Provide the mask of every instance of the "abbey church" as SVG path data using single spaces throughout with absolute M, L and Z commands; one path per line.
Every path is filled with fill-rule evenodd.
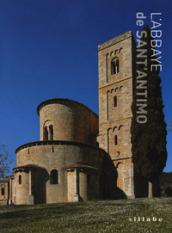
M 9 204 L 21 205 L 45 203 L 76 202 L 97 199 L 130 198 L 134 198 L 138 196 L 146 196 L 143 190 L 143 186 L 146 185 L 144 179 L 139 178 L 139 183 L 136 175 L 133 160 L 132 129 L 132 124 L 134 115 L 132 105 L 134 100 L 133 83 L 135 76 L 134 58 L 135 54 L 134 39 L 132 33 L 129 31 L 106 42 L 98 46 L 99 100 L 99 116 L 82 103 L 68 99 L 49 99 L 39 104 L 37 108 L 37 113 L 39 117 L 40 127 L 40 141 L 35 141 L 19 146 L 16 150 L 16 166 L 13 170 L 12 176 L 6 178 L 0 182 L 0 203 Z M 138 192 L 142 189 L 142 193 Z

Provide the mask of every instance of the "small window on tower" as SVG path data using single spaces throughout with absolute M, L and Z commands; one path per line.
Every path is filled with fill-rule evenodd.
M 22 184 L 22 176 L 20 174 L 18 180 L 19 184 Z
M 1 195 L 4 196 L 5 194 L 5 188 L 3 186 L 1 189 Z
M 119 59 L 117 58 L 113 58 L 111 62 L 111 75 L 113 75 L 119 73 Z
M 113 107 L 117 107 L 117 96 L 114 96 L 113 99 Z
M 117 145 L 118 143 L 118 138 L 116 134 L 114 137 L 114 144 Z

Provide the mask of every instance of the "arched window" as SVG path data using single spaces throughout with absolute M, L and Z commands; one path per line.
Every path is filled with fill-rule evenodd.
M 116 134 L 114 137 L 114 144 L 117 145 L 118 143 L 118 138 Z
M 113 99 L 113 107 L 117 107 L 117 96 L 114 96 Z
M 4 196 L 5 194 L 5 188 L 3 186 L 1 189 L 1 195 Z
M 119 59 L 117 58 L 113 58 L 111 62 L 111 75 L 113 75 L 119 73 Z
M 47 127 L 44 127 L 43 132 L 43 140 L 48 140 L 48 131 Z
M 22 184 L 22 177 L 23 176 L 19 175 L 18 180 L 19 184 Z
M 53 169 L 50 174 L 50 184 L 58 184 L 58 171 L 55 169 Z
M 53 140 L 53 125 L 50 125 L 49 128 L 49 140 Z

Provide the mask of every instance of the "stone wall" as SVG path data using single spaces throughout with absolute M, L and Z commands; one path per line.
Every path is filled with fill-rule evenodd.
M 6 179 L 2 181 L 0 181 L 0 205 L 4 205 L 8 204 L 9 192 L 9 181 Z
M 43 131 L 45 126 L 52 125 L 53 127 L 53 140 L 63 140 L 68 141 L 79 142 L 89 144 L 96 145 L 96 136 L 98 132 L 98 116 L 93 112 L 83 105 L 74 101 L 70 100 L 62 99 L 54 99 L 42 103 L 38 108 L 40 119 L 40 140 L 43 140 Z
M 113 161 L 118 173 L 118 177 L 117 184 L 120 189 L 128 196 L 134 196 L 133 183 L 133 173 L 132 154 L 131 135 L 131 131 L 132 109 L 131 109 L 133 97 L 133 49 L 132 47 L 133 41 L 131 32 L 128 32 L 105 43 L 99 46 L 98 59 L 99 57 L 99 134 L 98 139 L 100 148 L 104 149 L 111 157 Z M 112 64 L 115 58 L 118 62 L 118 66 L 117 71 L 113 74 L 112 68 Z
M 15 182 L 14 189 L 14 203 L 16 204 L 25 205 L 23 204 L 28 204 L 29 202 L 29 173 L 24 171 L 20 172 L 18 172 L 14 173 L 14 178 Z M 19 177 L 21 177 L 21 182 L 19 182 Z
M 103 156 L 103 152 L 97 148 L 78 143 L 60 142 L 56 141 L 50 145 L 39 145 L 39 141 L 36 145 L 31 144 L 18 150 L 16 156 L 17 167 L 34 166 L 39 166 L 47 172 L 47 178 L 45 181 L 46 203 L 50 203 L 65 202 L 74 200 L 74 198 L 70 195 L 74 195 L 75 187 L 72 185 L 77 182 L 75 178 L 73 178 L 77 168 L 79 184 L 79 194 L 81 199 L 87 200 L 88 196 L 87 193 L 90 185 L 93 189 L 92 193 L 93 194 L 89 195 L 89 199 L 98 198 L 99 193 L 100 189 L 99 184 L 99 178 L 101 174 L 102 170 L 102 163 L 104 158 Z M 17 184 L 16 187 L 16 204 L 26 203 L 28 194 L 28 184 L 27 173 L 22 173 L 22 176 L 25 181 L 24 186 Z M 58 184 L 50 184 L 49 175 L 54 168 L 58 171 Z M 97 176 L 96 180 L 93 178 L 91 183 L 88 186 L 87 176 L 94 176 L 95 172 Z M 18 183 L 18 177 L 17 173 L 15 177 L 15 182 Z M 33 177 L 36 176 L 32 173 Z M 21 187 L 22 191 L 19 191 Z M 68 183 L 70 180 L 71 184 Z M 35 183 L 36 187 L 38 185 Z

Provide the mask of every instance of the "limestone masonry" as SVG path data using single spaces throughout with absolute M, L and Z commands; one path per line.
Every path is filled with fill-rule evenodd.
M 67 99 L 51 99 L 43 102 L 38 106 L 37 111 L 40 121 L 40 141 L 32 142 L 22 145 L 16 149 L 16 166 L 13 170 L 13 175 L 0 182 L 0 202 L 6 204 L 15 204 L 17 205 L 26 204 L 72 202 L 82 201 L 94 199 L 121 198 L 125 197 L 132 198 L 136 197 L 135 193 L 134 172 L 134 166 L 132 160 L 131 126 L 133 114 L 131 108 L 133 101 L 133 82 L 134 76 L 133 59 L 134 53 L 132 33 L 130 31 L 104 43 L 98 47 L 99 94 L 99 117 L 86 106 L 78 102 Z

